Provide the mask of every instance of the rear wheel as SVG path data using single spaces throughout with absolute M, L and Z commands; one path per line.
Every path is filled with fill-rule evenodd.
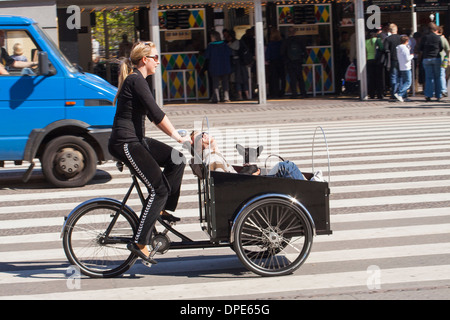
M 83 186 L 93 178 L 96 172 L 97 158 L 95 151 L 90 144 L 80 137 L 74 136 L 61 136 L 50 141 L 47 145 L 41 159 L 42 164 L 42 168 L 44 175 L 49 182 L 58 187 L 78 187 Z
M 309 217 L 300 207 L 288 200 L 279 198 L 267 198 L 255 202 L 243 210 L 235 222 L 234 249 L 240 260 L 250 271 L 263 276 L 277 276 L 289 274 L 298 269 L 308 256 L 312 247 L 313 231 Z

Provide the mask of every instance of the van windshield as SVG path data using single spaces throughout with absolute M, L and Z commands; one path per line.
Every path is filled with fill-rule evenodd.
M 55 54 L 59 55 L 60 59 L 67 68 L 71 73 L 75 73 L 79 70 L 75 67 L 73 65 L 68 59 L 61 51 L 51 38 L 47 35 L 47 33 L 38 26 L 37 25 L 35 29 L 36 29 L 40 34 L 43 39 L 46 40 L 49 45 L 55 53 Z

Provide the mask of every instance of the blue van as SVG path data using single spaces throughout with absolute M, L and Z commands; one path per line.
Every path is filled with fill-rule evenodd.
M 0 75 L 0 167 L 4 166 L 5 161 L 14 161 L 17 165 L 25 161 L 32 163 L 22 179 L 27 181 L 34 167 L 34 159 L 40 159 L 43 174 L 49 182 L 58 187 L 79 187 L 89 182 L 95 174 L 97 165 L 112 158 L 108 151 L 107 147 L 115 112 L 113 101 L 118 89 L 98 76 L 82 72 L 67 59 L 58 47 L 32 19 L 14 16 L 0 16 L 0 39 L 2 50 L 0 62 L 6 72 Z M 11 64 L 10 57 L 35 62 L 31 68 L 16 67 Z

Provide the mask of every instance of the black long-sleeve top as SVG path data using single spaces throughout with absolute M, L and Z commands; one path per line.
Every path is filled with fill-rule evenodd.
M 117 101 L 117 107 L 109 144 L 118 144 L 134 142 L 141 142 L 145 134 L 145 119 L 146 117 L 156 125 L 160 123 L 164 118 L 165 114 L 157 104 L 151 92 L 147 82 L 139 70 L 134 69 L 132 73 L 125 79 L 121 88 Z
M 423 53 L 422 59 L 426 59 L 435 58 L 440 58 L 440 53 L 443 49 L 442 44 L 440 37 L 440 36 L 431 32 L 430 33 L 424 36 L 421 41 L 420 45 L 420 49 Z

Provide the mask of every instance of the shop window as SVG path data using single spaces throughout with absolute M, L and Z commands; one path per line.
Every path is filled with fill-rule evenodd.
M 203 51 L 206 47 L 205 20 L 205 14 L 204 9 L 192 9 L 188 10 L 173 10 L 159 11 L 161 50 L 163 53 L 186 52 L 198 52 Z

